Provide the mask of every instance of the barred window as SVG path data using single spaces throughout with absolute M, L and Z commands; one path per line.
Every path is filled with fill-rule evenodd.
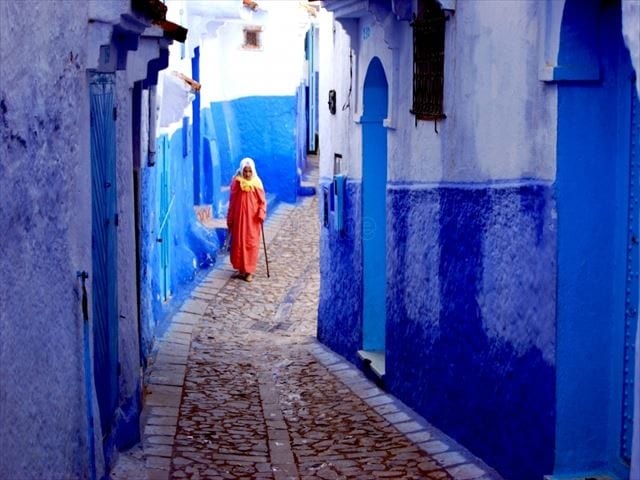
M 413 83 L 413 106 L 411 112 L 416 116 L 416 120 L 436 120 L 445 118 L 443 106 L 444 65 L 445 29 L 446 16 L 437 0 L 418 0 L 418 11 L 412 23 L 413 31 L 414 62 Z
M 261 49 L 261 34 L 262 30 L 261 27 L 244 27 L 244 42 L 243 47 L 244 49 L 257 50 Z

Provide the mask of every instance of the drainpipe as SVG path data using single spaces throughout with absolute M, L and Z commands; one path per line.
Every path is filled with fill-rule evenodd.
M 156 144 L 157 118 L 157 104 L 156 85 L 149 86 L 149 127 L 148 150 L 148 166 L 155 166 Z
M 91 378 L 90 347 L 90 340 L 88 306 L 88 297 L 85 283 L 88 276 L 87 271 L 77 272 L 77 277 L 81 279 L 82 283 L 82 302 L 83 324 L 83 339 L 84 361 L 85 384 L 86 396 L 85 394 L 88 428 L 89 458 L 91 480 L 96 480 L 95 438 L 93 408 L 93 392 Z

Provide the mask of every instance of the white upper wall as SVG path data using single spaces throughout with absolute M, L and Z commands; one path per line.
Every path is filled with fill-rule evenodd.
M 228 21 L 218 28 L 211 34 L 209 29 L 202 42 L 200 67 L 202 84 L 202 104 L 214 101 L 222 101 L 251 96 L 279 96 L 294 95 L 298 87 L 305 77 L 305 35 L 311 22 L 306 10 L 300 6 L 299 2 L 282 0 L 263 0 L 258 2 L 260 9 L 239 20 Z M 261 48 L 257 50 L 243 48 L 245 27 L 261 27 Z
M 301 82 L 306 81 L 305 36 L 312 20 L 307 11 L 298 1 L 284 0 L 260 0 L 256 12 L 244 7 L 240 0 L 218 0 L 214 2 L 203 0 L 168 0 L 167 19 L 189 28 L 186 45 L 175 42 L 170 46 L 169 68 L 159 74 L 158 93 L 161 102 L 173 102 L 171 109 L 181 109 L 184 105 L 184 116 L 192 117 L 192 110 L 182 97 L 171 100 L 163 87 L 165 83 L 163 77 L 177 71 L 192 77 L 192 60 L 195 48 L 200 47 L 200 61 L 201 105 L 204 109 L 211 102 L 254 96 L 277 96 L 294 95 Z M 244 49 L 244 27 L 261 27 L 261 48 L 257 50 Z M 180 119 L 160 130 L 169 134 L 182 126 Z
M 388 181 L 436 182 L 445 181 L 471 182 L 531 178 L 549 180 L 555 179 L 556 117 L 557 107 L 556 86 L 539 80 L 538 37 L 544 3 L 533 0 L 513 2 L 485 0 L 481 2 L 459 2 L 446 27 L 444 109 L 447 119 L 440 121 L 417 121 L 411 113 L 413 81 L 413 33 L 408 21 L 398 22 L 391 13 L 386 19 L 376 19 L 371 15 L 352 20 L 356 24 L 350 39 L 337 21 L 334 34 L 330 13 L 321 30 L 321 101 L 333 84 L 345 81 L 344 60 L 348 62 L 350 45 L 359 52 L 353 88 L 357 100 L 351 101 L 354 120 L 361 115 L 362 89 L 367 67 L 375 55 L 382 61 L 389 86 L 388 131 Z M 358 123 L 351 122 L 343 129 L 321 105 L 321 146 L 324 135 L 336 139 L 355 154 L 349 158 L 349 176 L 359 178 L 361 174 L 361 132 Z M 325 167 L 321 164 L 321 175 L 332 173 L 333 155 L 320 159 L 331 164 Z
M 333 161 L 335 152 L 341 154 L 343 159 L 343 170 L 351 178 L 361 178 L 361 142 L 359 129 L 354 122 L 354 114 L 357 104 L 357 93 L 355 86 L 351 88 L 350 76 L 353 76 L 353 83 L 357 82 L 357 58 L 350 55 L 350 38 L 345 32 L 341 23 L 333 21 L 333 15 L 325 11 L 320 11 L 319 20 L 319 108 L 320 177 L 330 177 L 333 173 Z M 328 107 L 328 90 L 336 90 L 336 115 L 330 114 Z
M 557 109 L 556 86 L 539 81 L 538 31 L 542 17 L 543 2 L 533 1 L 507 2 L 496 0 L 488 0 L 481 2 L 460 2 L 451 25 L 455 36 L 452 52 L 454 64 L 451 74 L 453 81 L 448 81 L 450 106 L 445 108 L 455 129 L 443 147 L 446 157 L 453 160 L 446 165 L 444 175 L 447 180 L 511 179 L 525 177 L 553 180 L 555 176 L 555 164 Z M 457 165 L 456 159 L 462 160 L 464 165 Z

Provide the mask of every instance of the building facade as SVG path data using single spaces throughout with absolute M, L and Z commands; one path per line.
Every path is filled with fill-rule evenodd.
M 638 124 L 639 12 L 634 2 L 521 1 L 513 2 L 327 0 L 320 28 L 320 98 L 327 98 L 330 107 L 320 109 L 320 171 L 322 186 L 321 282 L 318 339 L 359 366 L 433 424 L 509 479 L 560 478 L 603 473 L 629 479 L 633 452 L 632 437 L 639 427 L 632 407 L 639 390 L 634 375 L 638 313 Z
M 134 85 L 156 83 L 158 70 L 166 66 L 169 44 L 176 39 L 184 41 L 185 29 L 165 21 L 166 7 L 157 0 L 124 0 L 108 2 L 1 2 L 0 7 L 0 103 L 1 107 L 0 184 L 0 244 L 3 252 L 0 273 L 4 287 L 0 302 L 0 477 L 9 478 L 102 478 L 118 450 L 138 442 L 142 393 L 137 276 L 136 146 L 140 135 L 132 126 Z

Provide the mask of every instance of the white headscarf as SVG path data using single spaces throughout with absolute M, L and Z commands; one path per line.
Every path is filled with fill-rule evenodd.
M 240 165 L 234 177 L 234 181 L 237 179 L 239 181 L 241 189 L 244 191 L 249 191 L 253 190 L 257 188 L 264 190 L 262 182 L 256 171 L 255 162 L 249 157 L 245 157 L 240 161 Z M 248 166 L 252 169 L 252 176 L 250 180 L 246 180 L 243 175 L 243 169 Z
M 235 176 L 242 176 L 242 173 L 245 166 L 249 166 L 252 170 L 254 176 L 258 177 L 258 174 L 256 169 L 254 160 L 253 159 L 249 157 L 244 157 L 240 162 L 239 168 L 236 172 Z

